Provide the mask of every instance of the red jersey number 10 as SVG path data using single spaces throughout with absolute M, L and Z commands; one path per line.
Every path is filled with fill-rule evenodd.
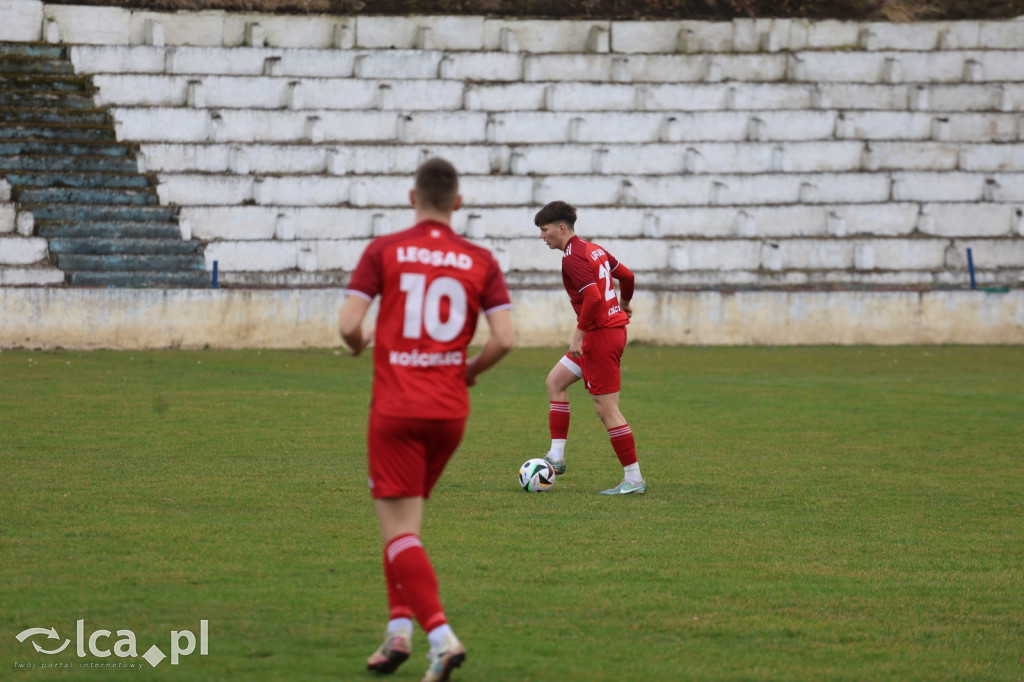
M 467 296 L 461 281 L 450 277 L 438 277 L 428 284 L 426 275 L 419 273 L 402 273 L 400 281 L 400 290 L 406 294 L 404 313 L 403 338 L 420 339 L 424 331 L 433 341 L 448 342 L 456 338 L 464 327 L 467 310 Z M 448 299 L 448 317 L 444 322 L 441 318 L 441 304 L 444 299 Z

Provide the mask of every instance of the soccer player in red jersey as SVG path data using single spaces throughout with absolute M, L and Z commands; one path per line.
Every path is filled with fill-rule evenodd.
M 365 250 L 349 282 L 340 314 L 340 334 L 354 356 L 374 342 L 374 369 L 368 433 L 369 483 L 384 542 L 384 565 L 390 617 L 384 642 L 367 661 L 367 669 L 390 674 L 410 656 L 414 617 L 426 633 L 431 648 L 425 682 L 448 680 L 452 671 L 466 659 L 465 649 L 450 627 L 439 598 L 436 575 L 420 540 L 424 503 L 462 437 L 469 411 L 468 389 L 481 373 L 499 361 L 514 344 L 509 295 L 501 271 L 491 253 L 455 234 L 450 227 L 451 213 L 461 205 L 457 171 L 448 161 L 434 157 L 420 166 L 410 198 L 416 214 L 416 224 L 407 230 L 374 239 Z M 467 360 L 466 355 L 481 312 L 486 316 L 491 334 L 479 353 Z M 376 330 L 363 328 L 363 321 L 375 297 L 381 296 Z
M 648 489 L 641 474 L 633 434 L 619 407 L 621 380 L 620 361 L 626 342 L 626 327 L 632 315 L 631 301 L 634 289 L 634 274 L 599 245 L 583 240 L 575 234 L 576 208 L 566 202 L 556 201 L 547 204 L 536 215 L 534 221 L 549 248 L 563 251 L 562 268 L 563 282 L 577 317 L 577 325 L 569 350 L 550 371 L 546 383 L 550 403 L 549 416 L 551 447 L 545 458 L 559 475 L 566 471 L 564 453 L 570 418 L 567 388 L 582 378 L 593 399 L 596 411 L 608 433 L 614 451 L 624 469 L 624 480 L 618 485 L 601 493 L 607 495 L 644 494 Z M 621 299 L 617 296 L 613 280 L 619 281 Z

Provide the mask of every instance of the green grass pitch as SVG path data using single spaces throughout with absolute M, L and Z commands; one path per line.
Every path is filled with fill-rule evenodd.
M 1024 678 L 1024 347 L 630 348 L 625 352 L 622 409 L 634 430 L 649 494 L 612 499 L 595 493 L 620 481 L 621 471 L 585 391 L 573 386 L 568 472 L 547 494 L 526 494 L 516 486 L 518 464 L 547 451 L 545 376 L 562 349 L 517 349 L 472 389 L 474 412 L 463 444 L 427 506 L 424 541 L 437 570 L 448 615 L 470 654 L 455 680 L 1019 680 Z M 364 444 L 371 362 L 327 351 L 1 352 L 0 357 L 0 670 L 4 679 L 365 680 L 364 660 L 379 642 L 386 613 L 378 530 L 366 487 Z M 208 622 L 208 648 L 151 666 L 140 658 L 153 645 L 169 656 L 173 632 L 199 634 L 202 620 Z M 76 655 L 78 621 L 99 650 L 110 650 L 131 631 L 139 657 Z M 425 669 L 426 638 L 417 630 L 413 657 L 392 679 L 417 681 Z M 15 637 L 27 629 L 53 627 L 60 637 Z M 134 663 L 139 670 L 114 673 L 88 665 Z

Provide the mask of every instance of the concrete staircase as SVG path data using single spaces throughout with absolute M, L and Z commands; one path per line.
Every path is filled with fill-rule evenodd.
M 10 197 L 23 216 L 20 231 L 47 239 L 50 257 L 65 274 L 66 283 L 75 286 L 102 287 L 208 287 L 210 282 L 199 241 L 183 241 L 175 207 L 160 206 L 157 194 L 147 177 L 139 172 L 131 146 L 116 140 L 114 127 L 106 111 L 93 103 L 94 87 L 88 75 L 76 75 L 64 46 L 0 42 L 0 175 L 10 187 Z
M 61 47 L 96 90 L 61 97 L 70 108 L 105 109 L 120 141 L 49 142 L 53 162 L 120 156 L 150 178 L 162 205 L 110 204 L 87 216 L 85 204 L 16 205 L 12 185 L 0 170 L 0 346 L 85 348 L 330 347 L 339 343 L 333 325 L 345 283 L 370 238 L 407 226 L 412 214 L 405 201 L 416 165 L 427 155 L 445 155 L 460 169 L 466 201 L 454 228 L 493 248 L 511 288 L 522 345 L 561 345 L 571 335 L 557 259 L 539 240 L 531 216 L 549 198 L 569 199 L 581 207 L 580 233 L 601 242 L 639 275 L 631 340 L 674 344 L 1019 344 L 1024 333 L 1024 20 L 901 24 L 773 19 L 725 22 L 512 20 L 499 17 L 272 15 L 238 12 L 159 12 L 138 8 L 0 0 L 0 40 Z M 65 278 L 48 260 L 63 247 L 51 230 L 71 224 L 98 243 L 114 225 L 121 240 L 183 235 L 200 239 L 207 269 L 218 268 L 220 290 L 49 288 Z M 968 253 L 972 254 L 979 291 L 968 290 Z M 22 155 L 16 138 L 2 157 Z M 67 164 L 68 176 L 87 170 Z
M 138 165 L 153 178 L 163 205 L 179 206 L 182 231 L 202 240 L 208 268 L 215 263 L 226 287 L 343 287 L 369 239 L 408 224 L 407 192 L 417 164 L 431 154 L 449 158 L 460 170 L 464 203 L 452 227 L 492 249 L 513 288 L 559 290 L 558 260 L 540 245 L 530 218 L 549 199 L 567 199 L 580 206 L 580 234 L 599 241 L 637 272 L 644 286 L 666 289 L 918 289 L 967 287 L 971 264 L 981 287 L 1020 287 L 1024 273 L 1024 21 L 906 24 L 787 20 L 704 22 L 533 21 L 478 17 L 356 17 L 142 12 L 52 6 L 43 13 L 43 38 L 67 43 L 77 73 L 90 74 L 121 138 L 139 146 Z
M 664 289 L 959 289 L 975 279 L 984 288 L 1020 288 L 1024 276 L 1024 20 L 901 24 L 773 19 L 724 22 L 535 21 L 480 17 L 277 16 L 240 13 L 170 13 L 38 3 L 25 12 L 24 38 L 64 47 L 76 73 L 91 80 L 77 129 L 101 129 L 85 117 L 102 105 L 121 145 L 104 136 L 79 144 L 129 155 L 153 185 L 118 187 L 118 202 L 68 166 L 59 191 L 32 194 L 15 173 L 7 191 L 32 210 L 62 267 L 80 265 L 79 256 L 110 264 L 150 267 L 146 257 L 72 253 L 51 226 L 127 224 L 123 248 L 143 247 L 142 211 L 200 241 L 207 270 L 216 268 L 225 287 L 343 287 L 369 239 L 408 224 L 407 191 L 417 164 L 431 154 L 450 158 L 460 170 L 464 203 L 452 227 L 494 250 L 512 287 L 559 289 L 558 260 L 539 244 L 531 219 L 537 208 L 552 199 L 569 199 L 581 208 L 580 234 L 601 242 L 637 272 L 646 286 Z M 65 214 L 36 202 L 83 201 Z M 99 216 L 76 212 L 85 204 L 106 206 Z M 109 233 L 86 233 L 98 249 Z M 162 253 L 167 265 L 186 254 Z

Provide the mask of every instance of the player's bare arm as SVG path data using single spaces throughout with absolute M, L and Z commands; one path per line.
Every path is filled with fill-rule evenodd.
M 495 364 L 513 347 L 515 339 L 514 328 L 512 323 L 511 312 L 507 307 L 492 312 L 486 317 L 490 330 L 490 337 L 479 353 L 467 361 L 466 374 L 466 382 L 469 387 L 475 385 L 477 377 L 483 372 Z
M 361 296 L 351 294 L 346 297 L 339 313 L 339 329 L 341 336 L 351 355 L 357 356 L 370 345 L 374 337 L 374 332 L 373 328 L 364 330 L 362 324 L 371 303 Z

